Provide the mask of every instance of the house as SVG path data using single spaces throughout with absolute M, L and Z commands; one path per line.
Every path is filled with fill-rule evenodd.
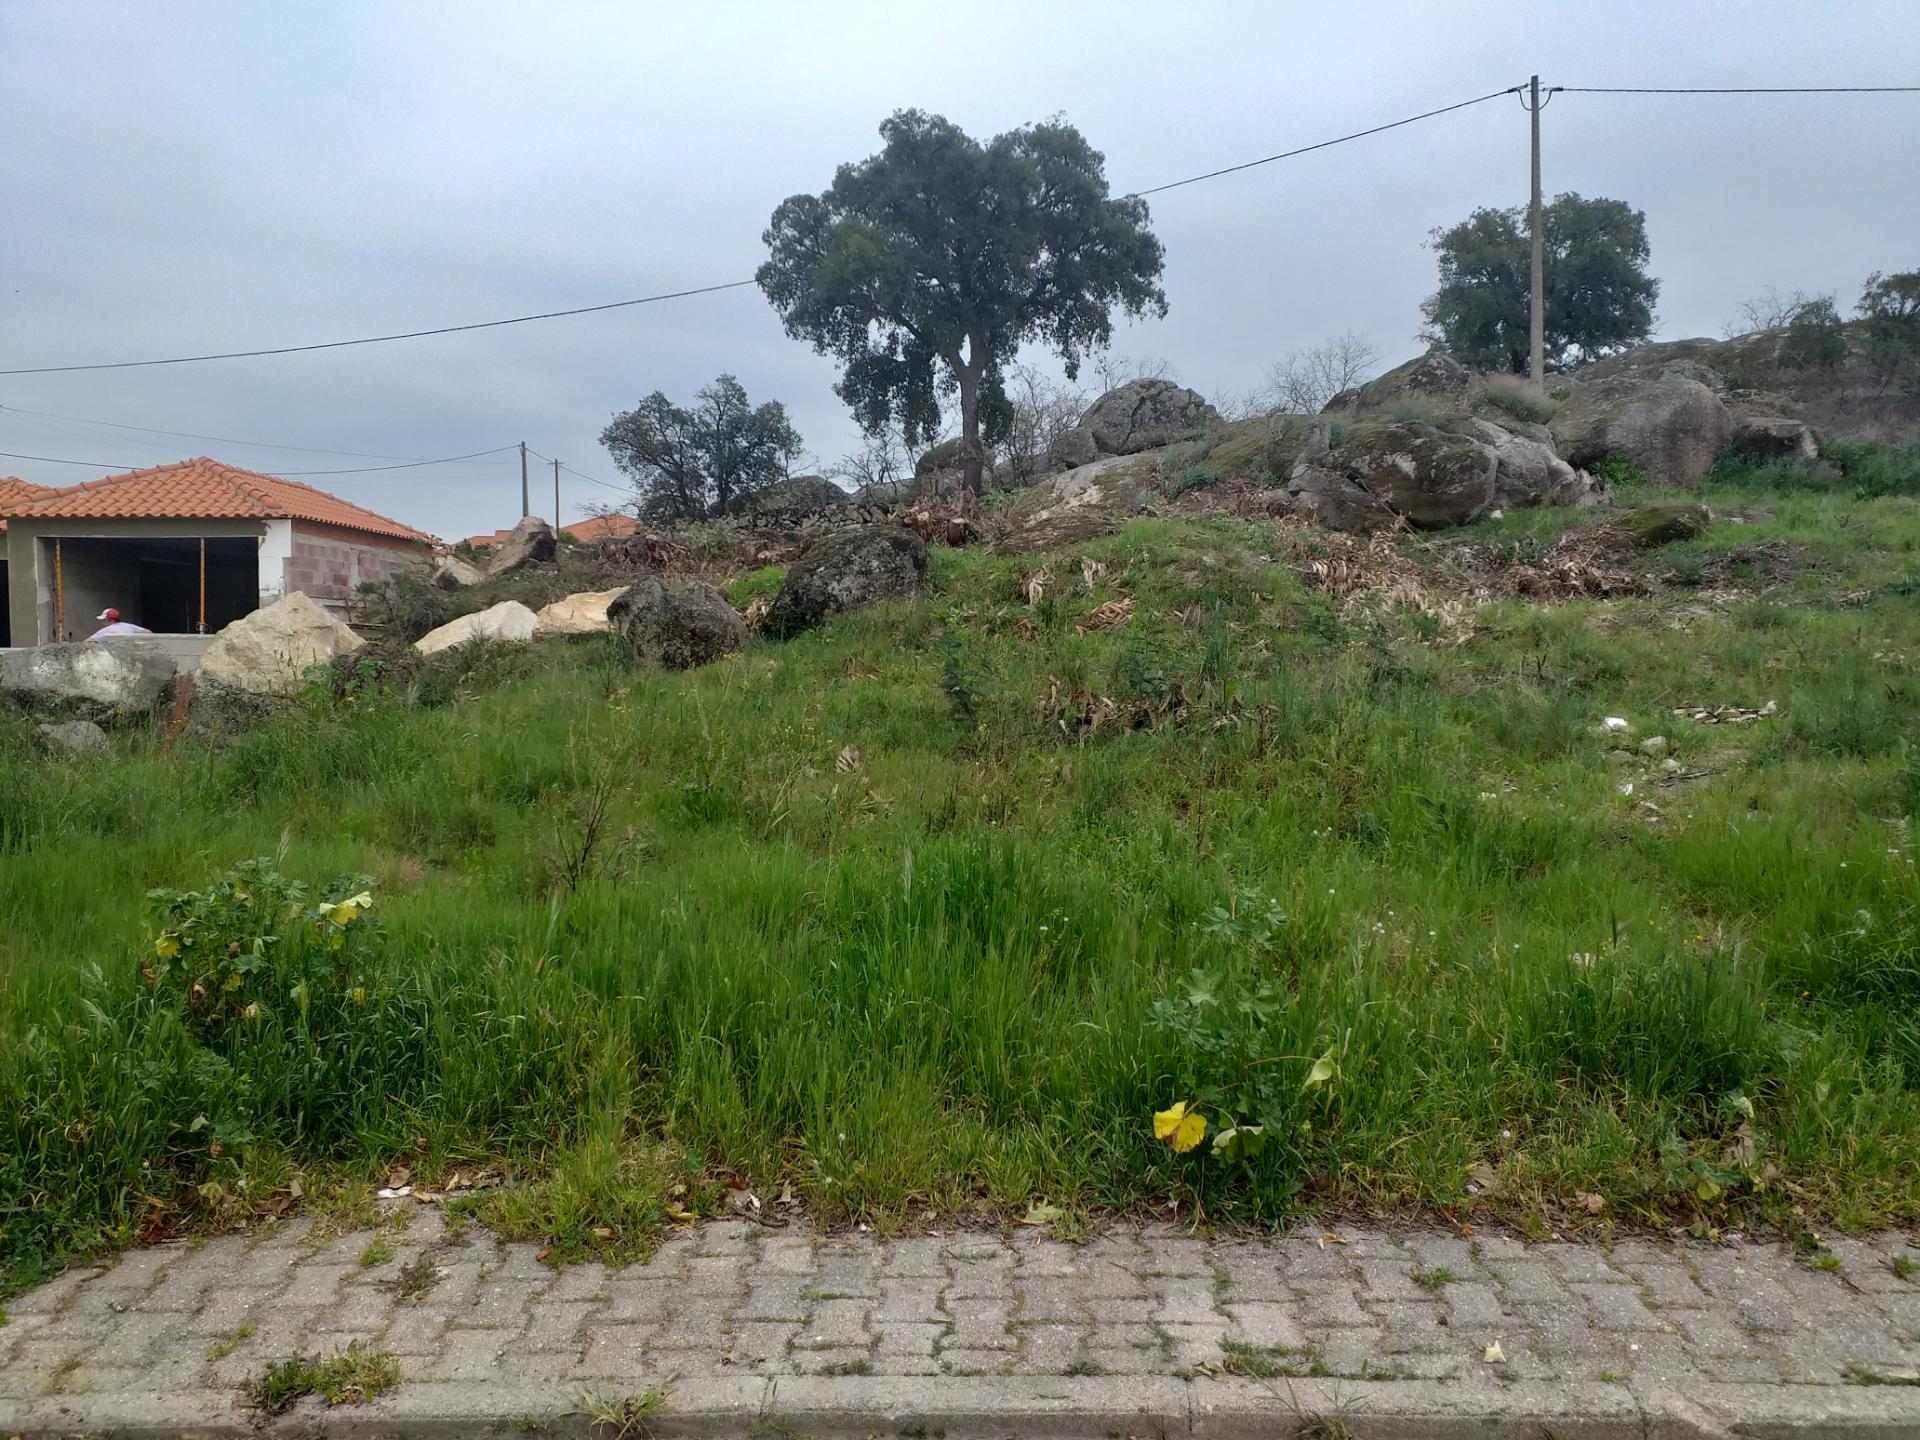
M 629 516 L 615 513 L 591 518 L 568 525 L 559 533 L 583 544 L 630 536 L 639 529 L 638 522 Z M 505 542 L 512 532 L 508 529 L 500 529 L 493 532 L 467 537 L 462 543 L 471 548 L 489 547 L 494 548 Z
M 84 638 L 95 628 L 95 616 L 109 606 L 159 635 L 207 635 L 295 589 L 343 615 L 357 586 L 424 563 L 433 541 L 420 531 L 308 485 L 200 457 L 62 488 L 0 501 L 7 516 L 5 550 L 11 643 L 20 647 Z
M 639 528 L 638 523 L 632 516 L 616 513 L 592 517 L 568 526 L 565 532 L 581 543 L 590 543 L 627 537 L 636 533 Z
M 40 486 L 11 476 L 0 476 L 0 644 L 5 644 L 10 633 L 9 606 L 9 591 L 7 579 L 6 513 L 11 507 L 55 493 L 53 487 Z

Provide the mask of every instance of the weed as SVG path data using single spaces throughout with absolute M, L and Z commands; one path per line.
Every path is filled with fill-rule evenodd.
M 825 1376 L 836 1377 L 865 1376 L 873 1374 L 872 1360 L 862 1357 L 855 1359 L 832 1362 L 822 1368 L 819 1373 Z
M 385 1264 L 393 1258 L 395 1251 L 385 1235 L 376 1235 L 359 1256 L 358 1263 L 361 1268 L 372 1268 Z
M 1838 1256 L 1830 1252 L 1822 1252 L 1814 1257 L 1809 1264 L 1809 1268 L 1829 1273 L 1840 1273 L 1843 1268 L 1842 1262 Z
M 1257 1346 L 1235 1339 L 1223 1339 L 1220 1344 L 1225 1357 L 1220 1367 L 1227 1373 L 1257 1380 L 1268 1380 L 1279 1377 L 1304 1377 L 1322 1372 L 1318 1352 L 1313 1346 Z
M 374 1398 L 398 1382 L 399 1364 L 392 1354 L 374 1350 L 359 1341 L 354 1341 L 326 1360 L 296 1356 L 272 1365 L 242 1388 L 250 1407 L 267 1414 L 280 1414 L 304 1397 L 319 1396 L 330 1405 L 357 1404 Z
M 1083 1358 L 1075 1361 L 1063 1374 L 1072 1377 L 1097 1377 L 1107 1374 L 1106 1368 L 1097 1361 Z
M 1461 1282 L 1462 1278 L 1444 1265 L 1424 1269 L 1416 1267 L 1410 1271 L 1410 1277 L 1415 1285 L 1429 1292 L 1438 1292 L 1447 1285 Z
M 239 1326 L 224 1333 L 210 1345 L 205 1353 L 205 1357 L 210 1363 L 229 1357 L 242 1341 L 251 1337 L 255 1332 L 255 1327 L 252 1322 L 244 1322 Z
M 1630 1379 L 1629 1373 L 1610 1369 L 1602 1369 L 1596 1373 L 1596 1379 L 1603 1383 L 1623 1383 Z
M 1892 1273 L 1897 1277 L 1903 1279 L 1910 1279 L 1920 1267 L 1910 1256 L 1903 1254 L 1892 1257 L 1889 1263 Z
M 576 1399 L 576 1409 L 587 1415 L 605 1440 L 625 1440 L 648 1433 L 648 1421 L 662 1411 L 678 1378 L 677 1374 L 637 1395 L 612 1397 L 593 1391 L 582 1391 Z
M 1920 1372 L 1910 1370 L 1894 1373 L 1882 1372 L 1864 1364 L 1849 1363 L 1842 1372 L 1844 1380 L 1849 1384 L 1864 1386 L 1892 1386 L 1901 1387 L 1920 1386 Z
M 434 1286 L 440 1278 L 440 1269 L 430 1253 L 422 1253 L 406 1264 L 389 1282 L 396 1293 L 405 1298 L 418 1299 Z

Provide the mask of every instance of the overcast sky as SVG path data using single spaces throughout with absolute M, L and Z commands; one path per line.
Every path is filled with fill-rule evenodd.
M 1153 186 L 1520 83 L 1659 86 L 1913 83 L 1920 80 L 1917 0 L 1557 3 L 1159 3 L 775 4 L 191 3 L 0 0 L 0 368 L 142 358 L 338 339 L 615 300 L 752 276 L 772 207 L 877 148 L 876 124 L 899 106 L 939 111 L 980 137 L 1060 112 L 1104 152 L 1115 191 Z M 605 480 L 620 479 L 596 439 L 609 416 L 657 388 L 682 401 L 723 370 L 788 407 L 819 464 L 856 445 L 829 363 L 786 337 L 757 288 L 602 314 L 337 352 L 137 370 L 0 378 L 0 406 L 216 436 L 424 459 L 521 441 Z M 1868 271 L 1920 266 L 1920 96 L 1684 97 L 1561 95 L 1545 113 L 1545 189 L 1623 198 L 1647 212 L 1663 337 L 1719 332 L 1744 299 L 1769 286 L 1836 292 L 1847 308 Z M 1355 329 L 1396 360 L 1417 352 L 1418 304 L 1434 283 L 1427 233 L 1481 205 L 1525 200 L 1528 130 L 1519 105 L 1503 99 L 1382 135 L 1154 198 L 1153 225 L 1166 244 L 1169 317 L 1119 331 L 1117 352 L 1165 358 L 1197 390 L 1245 389 L 1286 350 Z M 518 458 L 380 474 L 311 477 L 314 483 L 449 538 L 510 523 L 519 515 Z M 283 474 L 379 462 L 49 421 L 0 411 L 0 449 L 123 469 L 203 453 Z M 0 457 L 0 468 L 46 484 L 94 478 L 101 470 Z M 565 514 L 618 495 L 565 475 Z M 551 471 L 535 465 L 535 511 L 551 512 Z

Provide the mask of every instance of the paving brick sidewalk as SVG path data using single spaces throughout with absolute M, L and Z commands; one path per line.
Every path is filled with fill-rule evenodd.
M 502 1243 L 475 1227 L 450 1235 L 437 1211 L 419 1210 L 405 1228 L 355 1233 L 318 1241 L 302 1221 L 250 1236 L 130 1252 L 109 1269 L 78 1269 L 9 1304 L 0 1334 L 0 1436 L 97 1431 L 201 1435 L 249 1427 L 238 1388 L 270 1363 L 298 1353 L 325 1355 L 355 1339 L 397 1357 L 400 1383 L 372 1403 L 323 1411 L 310 1401 L 281 1425 L 334 1434 L 580 1432 L 583 1394 L 615 1401 L 673 1381 L 653 1433 L 916 1434 L 1290 1434 L 1307 1418 L 1343 1416 L 1356 1435 L 1920 1434 L 1920 1251 L 1901 1238 L 1832 1244 L 1833 1269 L 1812 1268 L 1779 1247 L 1523 1244 L 1510 1238 L 1344 1231 L 1345 1245 L 1308 1237 L 1207 1242 L 1173 1233 L 1115 1233 L 1076 1246 L 1034 1234 L 964 1233 L 889 1241 L 724 1223 L 673 1236 L 646 1265 L 548 1269 L 531 1245 Z

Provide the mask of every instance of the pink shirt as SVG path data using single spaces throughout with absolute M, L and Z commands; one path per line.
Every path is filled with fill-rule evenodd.
M 154 633 L 145 628 L 129 622 L 118 621 L 105 625 L 88 637 L 88 641 L 97 641 L 118 636 L 139 635 L 149 635 Z

